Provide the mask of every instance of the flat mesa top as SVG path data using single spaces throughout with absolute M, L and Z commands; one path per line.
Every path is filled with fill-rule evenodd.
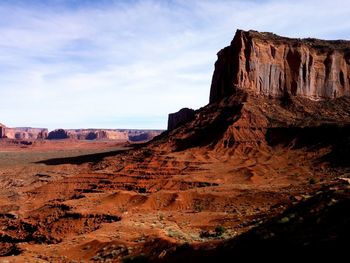
M 260 32 L 252 30 L 246 31 L 241 30 L 237 30 L 236 36 L 241 34 L 249 38 L 253 38 L 271 42 L 278 44 L 300 45 L 304 44 L 316 49 L 329 50 L 339 50 L 347 52 L 350 52 L 350 41 L 346 40 L 324 40 L 313 38 L 291 38 L 280 36 L 270 32 Z

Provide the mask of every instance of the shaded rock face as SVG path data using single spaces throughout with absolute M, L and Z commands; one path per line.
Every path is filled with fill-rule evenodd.
M 65 139 L 69 138 L 67 131 L 66 131 L 62 129 L 59 129 L 49 132 L 47 139 L 51 140 L 58 139 Z
M 96 140 L 98 137 L 97 133 L 93 132 L 89 132 L 86 136 L 85 139 L 88 140 Z
M 223 49 L 218 53 L 218 59 L 215 65 L 210 94 L 210 103 L 220 99 L 235 92 L 236 88 L 241 88 L 272 97 L 278 98 L 288 95 L 301 97 L 316 100 L 346 96 L 350 96 L 350 41 L 328 41 L 313 39 L 294 39 L 282 37 L 269 33 L 261 33 L 254 31 L 244 31 L 238 30 L 230 46 Z
M 5 125 L 4 125 L 0 123 L 0 138 L 3 138 L 4 137 L 4 133 Z
M 187 122 L 193 119 L 195 115 L 195 111 L 192 109 L 186 108 L 184 108 L 179 111 L 178 112 L 169 114 L 168 119 L 168 130 L 170 131 L 176 128 L 182 124 Z
M 134 142 L 142 142 L 151 140 L 155 137 L 159 135 L 164 131 L 162 130 L 143 130 L 129 129 L 131 130 L 126 130 L 128 133 L 129 141 Z
M 148 141 L 152 139 L 160 133 L 157 132 L 148 131 L 146 132 L 140 133 L 136 135 L 130 135 L 129 133 L 129 140 L 133 142 L 135 142 Z

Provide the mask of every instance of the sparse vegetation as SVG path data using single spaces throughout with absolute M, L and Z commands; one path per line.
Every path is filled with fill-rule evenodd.
M 200 232 L 200 237 L 203 238 L 217 238 L 222 236 L 226 231 L 225 227 L 224 227 L 220 225 L 219 225 L 215 227 L 214 232 L 206 230 Z
M 218 235 L 216 236 L 220 236 L 226 232 L 226 231 L 225 227 L 224 227 L 220 225 L 215 228 L 215 233 Z
M 284 217 L 278 221 L 278 223 L 283 224 L 288 223 L 290 220 L 290 218 L 286 216 Z
M 195 203 L 194 208 L 196 212 L 202 212 L 203 208 L 202 204 L 198 203 Z
M 317 183 L 317 180 L 314 178 L 310 178 L 309 180 L 309 184 L 312 184 L 310 185 L 315 184 Z
M 168 236 L 173 238 L 182 239 L 183 237 L 183 236 L 180 232 L 170 229 L 167 231 L 167 234 Z

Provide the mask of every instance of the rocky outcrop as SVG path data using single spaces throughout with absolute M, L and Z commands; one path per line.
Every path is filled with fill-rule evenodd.
M 159 135 L 161 133 L 158 131 L 142 131 L 144 132 L 134 133 L 129 133 L 129 141 L 134 142 L 139 142 L 148 141 L 154 138 L 154 137 Z
M 215 65 L 210 94 L 210 103 L 217 101 L 233 93 L 239 88 L 252 91 L 256 93 L 272 97 L 296 96 L 316 100 L 320 100 L 350 95 L 350 41 L 329 41 L 314 39 L 294 39 L 283 37 L 270 33 L 261 33 L 254 31 L 244 31 L 238 30 L 230 46 L 223 49 L 218 53 L 218 59 Z
M 187 122 L 193 119 L 195 114 L 195 111 L 192 109 L 186 108 L 184 108 L 179 111 L 175 113 L 170 113 L 168 117 L 168 131 L 170 131 L 176 128 L 182 124 Z
M 130 129 L 125 131 L 128 131 L 129 141 L 134 142 L 143 142 L 151 140 L 155 137 L 159 135 L 164 131 L 162 130 L 144 130 Z

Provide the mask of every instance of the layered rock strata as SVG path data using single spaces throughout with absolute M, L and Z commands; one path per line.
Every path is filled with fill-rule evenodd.
M 159 130 L 151 130 L 115 129 L 117 130 L 111 129 L 58 129 L 51 131 L 48 135 L 48 139 L 52 140 L 61 139 L 89 140 L 109 140 L 126 141 L 130 140 L 131 141 L 145 141 L 149 140 L 158 135 L 163 131 Z
M 219 52 L 212 81 L 210 95 L 210 103 L 214 102 L 235 92 L 236 88 L 240 88 L 271 97 L 295 96 L 317 100 L 323 100 L 329 98 L 336 98 L 350 95 L 350 42 L 341 40 L 329 41 L 314 39 L 296 39 L 281 37 L 271 33 L 261 33 L 254 31 L 247 31 L 238 30 L 230 45 Z
M 169 135 L 168 140 L 172 149 L 178 151 L 193 147 L 209 146 L 217 150 L 233 150 L 239 146 L 250 147 L 261 150 L 261 145 L 272 146 L 280 143 L 301 147 L 312 143 L 327 142 L 337 143 L 341 141 L 347 146 L 347 133 L 350 129 L 350 42 L 341 40 L 335 41 L 328 41 L 313 39 L 293 39 L 277 36 L 271 33 L 259 33 L 255 31 L 244 31 L 238 30 L 231 44 L 219 52 L 212 80 L 209 104 L 197 111 L 194 116 L 190 118 L 175 130 L 169 129 Z M 174 123 L 173 118 L 185 115 L 180 112 L 169 116 L 169 123 Z
M 24 127 L 10 128 L 3 126 L 1 128 L 0 134 L 0 138 L 18 139 L 23 140 L 27 140 L 46 139 L 48 134 L 48 130 L 45 128 L 38 128 Z

